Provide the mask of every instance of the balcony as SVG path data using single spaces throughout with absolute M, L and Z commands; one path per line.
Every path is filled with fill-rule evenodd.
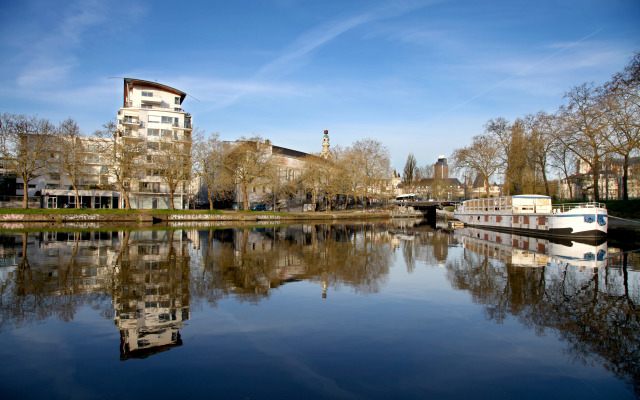
M 122 125 L 133 128 L 140 128 L 144 127 L 142 122 L 137 119 L 135 119 L 130 117 L 126 117 L 119 121 Z
M 155 97 L 142 96 L 141 98 L 141 102 L 144 104 L 158 104 L 158 105 L 162 103 L 162 98 L 153 96 Z
M 189 122 L 184 122 L 183 124 L 177 123 L 173 123 L 172 126 L 175 129 L 188 131 L 192 131 L 192 124 Z

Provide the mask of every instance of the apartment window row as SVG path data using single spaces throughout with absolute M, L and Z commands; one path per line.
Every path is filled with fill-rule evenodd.
M 147 91 L 142 91 L 141 94 L 141 96 L 146 97 L 153 97 L 153 92 Z
M 179 118 L 175 117 L 163 116 L 160 117 L 156 116 L 149 116 L 148 122 L 151 123 L 156 123 L 169 124 L 173 125 L 178 126 L 179 122 Z
M 173 131 L 172 130 L 162 129 L 148 129 L 147 132 L 148 136 L 161 136 L 165 137 L 169 136 L 169 137 L 173 135 Z

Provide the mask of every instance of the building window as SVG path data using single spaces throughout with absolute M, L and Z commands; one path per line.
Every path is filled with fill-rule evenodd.
M 147 131 L 149 136 L 159 136 L 160 132 L 160 130 L 158 129 L 148 129 Z
M 168 130 L 165 129 L 161 130 L 161 135 L 166 137 L 167 136 L 172 136 L 172 130 Z
M 150 104 L 143 104 L 142 103 L 141 108 L 146 109 L 151 109 L 154 107 Z
M 159 147 L 157 142 L 148 142 L 147 145 L 147 149 L 153 150 L 157 150 Z
M 153 92 L 146 91 L 142 91 L 141 94 L 144 97 L 153 97 Z
M 162 116 L 161 118 L 161 122 L 163 123 L 175 125 L 177 126 L 178 124 L 178 118 L 177 118 Z
M 175 99 L 174 104 L 179 105 L 180 103 L 180 97 L 175 97 Z

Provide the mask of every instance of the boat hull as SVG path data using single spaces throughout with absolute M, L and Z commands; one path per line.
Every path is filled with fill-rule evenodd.
M 595 239 L 606 237 L 608 229 L 608 217 L 606 208 L 590 205 L 582 205 L 565 208 L 547 208 L 545 212 L 511 212 L 516 207 L 473 208 L 462 205 L 454 213 L 454 217 L 467 225 L 509 232 L 556 237 L 561 237 Z M 534 211 L 537 207 L 531 207 Z

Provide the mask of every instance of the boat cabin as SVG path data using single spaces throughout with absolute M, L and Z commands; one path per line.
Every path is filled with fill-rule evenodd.
M 469 200 L 464 202 L 464 211 L 468 213 L 479 214 L 550 214 L 552 211 L 552 205 L 551 198 L 547 196 L 537 195 L 519 195 L 517 196 L 512 196 Z

